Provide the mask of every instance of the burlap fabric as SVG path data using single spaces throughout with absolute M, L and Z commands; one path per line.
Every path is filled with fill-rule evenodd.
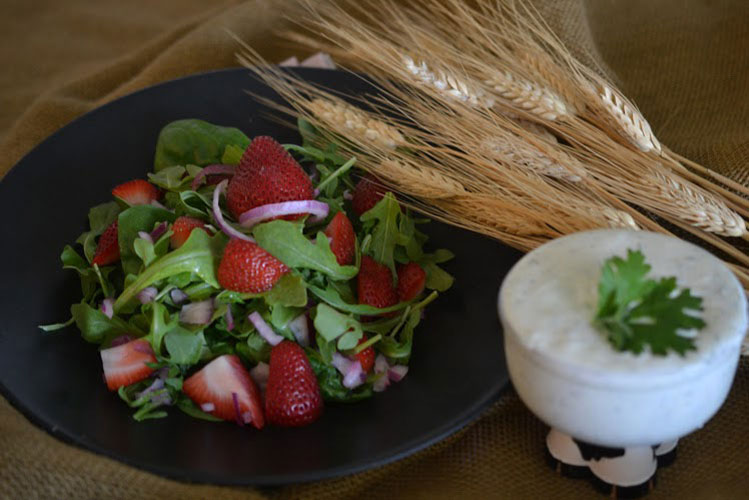
M 296 15 L 286 1 L 206 2 L 201 0 L 57 1 L 4 0 L 0 6 L 0 174 L 4 172 L 37 143 L 75 117 L 103 103 L 147 85 L 196 72 L 235 65 L 235 45 L 224 28 L 234 31 L 272 60 L 281 60 L 292 53 L 278 45 L 273 33 L 284 24 L 283 14 Z M 56 498 L 96 499 L 109 498 L 223 498 L 581 498 L 597 496 L 588 483 L 556 477 L 542 460 L 545 428 L 510 391 L 475 423 L 457 435 L 421 453 L 385 467 L 341 479 L 277 489 L 231 488 L 184 484 L 164 479 L 64 444 L 31 425 L 4 401 L 0 401 L 0 497 L 9 499 Z M 559 35 L 584 59 L 608 72 L 638 104 L 663 142 L 679 152 L 745 182 L 747 175 L 745 161 L 749 155 L 749 3 L 744 0 L 589 0 L 540 1 L 537 6 Z M 749 438 L 749 362 L 743 360 L 727 403 L 707 426 L 681 442 L 676 466 L 659 472 L 659 486 L 649 498 L 749 498 Z

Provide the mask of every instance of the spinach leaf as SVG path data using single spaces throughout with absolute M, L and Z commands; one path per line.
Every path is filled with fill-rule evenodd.
M 302 277 L 291 273 L 287 273 L 281 277 L 271 290 L 266 293 L 265 298 L 266 302 L 271 306 L 275 305 L 304 307 L 307 303 L 307 292 Z
M 235 166 L 239 164 L 244 153 L 245 149 L 233 144 L 228 144 L 225 149 L 221 159 L 221 163 L 225 165 L 233 165 Z
M 320 271 L 335 280 L 347 280 L 355 276 L 359 270 L 354 266 L 340 266 L 330 247 L 329 241 L 323 232 L 318 232 L 314 243 L 306 238 L 300 230 L 299 225 L 283 220 L 276 220 L 255 226 L 253 233 L 258 245 L 291 268 L 305 268 Z
M 141 260 L 136 253 L 134 247 L 134 241 L 139 237 L 137 233 L 141 231 L 148 232 L 152 231 L 156 224 L 164 221 L 173 222 L 176 216 L 167 210 L 151 205 L 139 205 L 131 207 L 119 214 L 118 221 L 118 241 L 120 249 L 120 255 L 122 267 L 125 274 L 137 274 L 141 267 Z
M 231 127 L 222 127 L 197 119 L 185 119 L 172 122 L 166 125 L 161 131 L 158 138 L 154 163 L 154 170 L 158 172 L 163 169 L 171 166 L 192 164 L 202 166 L 214 163 L 220 163 L 222 156 L 227 145 L 236 145 L 244 149 L 249 145 L 250 141 L 248 137 L 238 129 Z
M 344 350 L 354 348 L 357 344 L 358 340 L 362 338 L 363 333 L 361 324 L 354 318 L 341 313 L 324 303 L 317 306 L 314 324 L 316 330 L 326 341 L 331 342 L 338 339 L 337 345 L 339 349 Z
M 176 326 L 167 333 L 164 338 L 164 343 L 169 354 L 171 363 L 183 365 L 191 365 L 197 363 L 200 358 L 202 348 L 205 343 L 202 332 L 195 333 L 180 326 Z
M 107 342 L 116 336 L 133 333 L 132 327 L 116 316 L 110 319 L 98 309 L 94 308 L 84 302 L 71 305 L 71 314 L 84 340 L 91 343 L 101 344 Z

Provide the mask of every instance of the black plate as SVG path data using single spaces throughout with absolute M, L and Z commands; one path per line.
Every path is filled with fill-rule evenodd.
M 456 285 L 428 309 L 426 318 L 417 331 L 410 371 L 406 379 L 373 399 L 353 405 L 329 405 L 322 419 L 309 427 L 297 429 L 265 428 L 260 432 L 228 423 L 216 424 L 192 419 L 175 409 L 168 418 L 140 423 L 132 421 L 130 409 L 104 386 L 97 347 L 84 343 L 75 327 L 46 335 L 35 326 L 69 318 L 69 305 L 81 298 L 76 273 L 61 270 L 59 256 L 64 245 L 84 231 L 89 207 L 110 200 L 111 187 L 132 178 L 143 177 L 151 170 L 157 134 L 171 120 L 192 117 L 242 129 L 248 135 L 269 134 L 284 142 L 299 141 L 296 133 L 271 121 L 244 90 L 274 97 L 273 91 L 255 81 L 246 70 L 234 69 L 193 76 L 152 87 L 98 108 L 60 130 L 27 155 L 0 183 L 1 282 L 0 321 L 0 388 L 5 396 L 32 421 L 58 438 L 149 471 L 182 480 L 241 485 L 273 485 L 322 479 L 360 471 L 407 456 L 450 435 L 477 417 L 500 393 L 508 379 L 495 303 L 498 284 L 520 254 L 489 239 L 435 223 L 431 224 L 432 243 L 452 249 L 458 257 L 447 267 L 457 278 Z M 345 73 L 319 70 L 299 70 L 301 77 L 353 94 L 372 90 L 361 79 Z

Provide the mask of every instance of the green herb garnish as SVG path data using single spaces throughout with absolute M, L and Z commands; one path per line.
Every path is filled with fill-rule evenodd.
M 695 348 L 693 339 L 682 334 L 682 330 L 701 329 L 706 325 L 704 321 L 693 313 L 702 310 L 702 298 L 693 296 L 688 288 L 677 289 L 676 277 L 667 277 L 656 280 L 646 278 L 652 267 L 646 263 L 643 252 L 628 250 L 626 260 L 618 256 L 611 257 L 604 262 L 598 287 L 599 293 L 598 307 L 594 322 L 605 333 L 608 340 L 616 350 L 641 353 L 647 343 L 654 355 L 666 355 L 669 349 L 682 355 Z

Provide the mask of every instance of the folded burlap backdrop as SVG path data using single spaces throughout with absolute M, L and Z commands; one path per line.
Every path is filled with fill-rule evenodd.
M 289 1 L 209 2 L 202 0 L 97 0 L 55 1 L 0 0 L 0 175 L 6 171 L 37 143 L 75 117 L 110 100 L 149 85 L 188 74 L 235 65 L 235 44 L 225 30 L 233 31 L 274 62 L 293 54 L 273 36 L 296 14 Z M 510 391 L 475 423 L 450 439 L 405 460 L 368 472 L 331 481 L 274 489 L 233 488 L 186 484 L 164 479 L 60 442 L 33 426 L 0 397 L 0 499 L 88 498 L 219 499 L 250 498 L 582 498 L 596 495 L 588 483 L 556 477 L 543 462 L 543 439 L 546 429 Z M 536 2 L 546 19 L 579 56 L 605 70 L 640 107 L 663 142 L 680 153 L 745 182 L 749 150 L 749 4 L 746 0 L 565 0 Z M 675 466 L 659 472 L 659 485 L 650 498 L 749 498 L 749 362 L 742 362 L 727 404 L 706 427 L 682 441 Z

